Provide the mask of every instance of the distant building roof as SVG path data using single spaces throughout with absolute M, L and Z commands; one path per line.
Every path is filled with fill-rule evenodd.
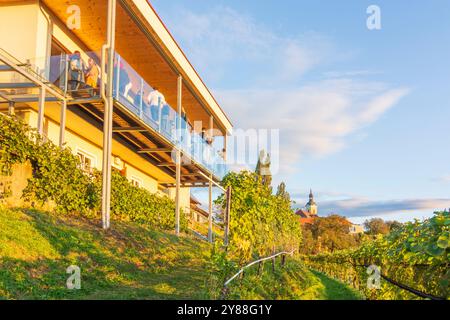
M 317 215 L 311 213 L 304 209 L 299 209 L 294 213 L 300 217 L 300 223 L 303 224 L 311 224 L 317 217 Z
M 298 210 L 294 213 L 302 218 L 309 218 L 314 216 L 316 215 L 309 214 L 311 213 L 304 209 L 300 209 Z
M 190 199 L 190 203 L 192 204 L 196 204 L 197 205 L 201 204 L 201 203 L 197 198 L 192 195 L 191 195 Z

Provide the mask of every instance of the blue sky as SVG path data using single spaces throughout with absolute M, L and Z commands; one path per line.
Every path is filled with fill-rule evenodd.
M 420 1 L 302 1 L 170 0 L 152 0 L 152 4 L 237 128 L 267 128 L 280 130 L 279 172 L 274 176 L 275 182 L 285 181 L 294 199 L 303 207 L 310 187 L 315 193 L 320 215 L 337 212 L 358 223 L 373 215 L 402 221 L 430 216 L 434 210 L 450 207 L 450 60 L 450 2 L 446 0 Z M 367 7 L 374 4 L 381 8 L 381 30 L 367 30 Z

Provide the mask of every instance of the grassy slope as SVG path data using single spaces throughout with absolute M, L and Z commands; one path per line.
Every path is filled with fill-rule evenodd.
M 208 270 L 209 246 L 204 242 L 188 237 L 177 238 L 174 234 L 158 231 L 133 224 L 115 222 L 111 231 L 103 232 L 99 227 L 99 223 L 79 217 L 59 216 L 31 210 L 13 209 L 4 209 L 0 207 L 0 298 L 13 299 L 205 299 L 218 297 L 221 285 L 216 283 Z M 233 284 L 230 298 L 253 299 L 358 299 L 358 295 L 344 285 L 318 273 L 307 270 L 294 260 L 290 259 L 284 270 L 278 267 L 275 273 L 269 272 L 270 264 L 266 264 L 266 270 L 261 277 L 248 273 L 241 285 L 237 282 Z M 66 290 L 66 268 L 71 265 L 76 265 L 81 268 L 82 290 Z
M 198 240 L 186 237 L 179 239 L 174 235 L 131 224 L 114 223 L 113 231 L 105 233 L 92 221 L 77 217 L 60 217 L 29 210 L 8 210 L 0 208 L 0 297 L 12 299 L 154 299 L 208 298 L 204 290 L 207 274 L 205 266 L 209 253 L 208 246 Z M 67 290 L 65 284 L 67 279 L 66 268 L 72 264 L 81 267 L 82 290 Z

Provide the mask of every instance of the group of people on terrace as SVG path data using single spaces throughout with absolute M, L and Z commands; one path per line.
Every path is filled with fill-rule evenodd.
M 87 65 L 84 62 L 79 51 L 75 51 L 72 55 L 69 56 L 68 67 L 68 83 L 69 91 L 73 92 L 86 87 L 96 90 L 99 88 L 100 71 L 98 66 L 95 62 L 93 58 L 89 57 Z
M 141 83 L 138 88 L 134 88 L 132 83 L 138 80 L 130 77 L 131 67 L 127 68 L 121 60 L 116 58 L 114 64 L 114 96 L 129 106 L 148 123 L 157 127 L 160 132 L 171 138 L 175 138 L 175 131 L 178 114 L 168 105 L 164 96 L 157 87 L 149 87 L 144 91 Z M 75 51 L 68 59 L 68 89 L 73 95 L 88 90 L 91 96 L 98 95 L 98 91 L 100 79 L 100 68 L 92 57 L 88 57 L 88 63 L 85 64 L 79 51 Z M 184 146 L 194 152 L 203 154 L 203 150 L 209 150 L 203 146 L 203 140 L 208 145 L 212 144 L 213 140 L 207 133 L 206 129 L 202 126 L 201 133 L 195 134 L 192 126 L 187 118 L 185 110 L 183 108 L 181 117 L 182 121 L 181 129 L 185 131 L 181 136 Z

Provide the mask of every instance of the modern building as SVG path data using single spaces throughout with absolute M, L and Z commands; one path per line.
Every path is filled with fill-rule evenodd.
M 299 216 L 301 224 L 305 224 L 312 223 L 314 220 L 318 215 L 318 209 L 317 205 L 314 200 L 314 196 L 312 192 L 312 190 L 310 190 L 309 199 L 304 208 L 297 210 L 295 214 Z
M 134 184 L 155 193 L 166 194 L 176 200 L 178 217 L 181 208 L 190 208 L 190 187 L 216 187 L 227 170 L 225 163 L 227 139 L 232 130 L 231 122 L 176 42 L 151 5 L 147 0 L 63 0 L 0 1 L 0 108 L 2 112 L 20 116 L 49 140 L 63 147 L 69 147 L 80 159 L 84 169 L 96 168 L 103 171 L 102 213 L 105 228 L 109 228 L 110 189 L 111 170 L 119 170 Z M 213 209 L 210 198 L 210 214 Z

